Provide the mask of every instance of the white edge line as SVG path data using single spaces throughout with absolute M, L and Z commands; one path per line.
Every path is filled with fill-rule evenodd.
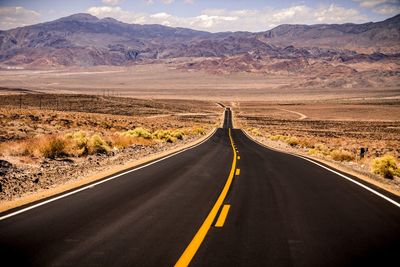
M 90 189 L 96 186 L 109 181 L 117 178 L 124 175 L 144 168 L 159 162 L 177 155 L 186 151 L 194 148 L 204 143 L 210 139 L 216 133 L 217 129 L 216 127 L 211 135 L 204 140 L 199 143 L 181 150 L 172 154 L 168 155 L 146 164 L 124 172 L 118 174 L 102 180 L 98 182 L 91 184 L 70 192 L 61 195 L 44 201 L 31 206 L 25 208 L 0 217 L 0 221 L 27 211 L 44 205 L 69 196 L 85 190 Z
M 287 154 L 292 155 L 310 162 L 321 167 L 346 179 L 360 186 L 378 196 L 386 200 L 391 203 L 400 208 L 400 203 L 397 202 L 388 197 L 369 187 L 349 177 L 338 172 L 319 163 L 315 161 L 297 154 L 287 152 L 279 150 L 269 147 L 262 143 L 257 140 L 254 139 L 243 130 L 242 131 L 249 139 L 258 144 L 268 149 Z

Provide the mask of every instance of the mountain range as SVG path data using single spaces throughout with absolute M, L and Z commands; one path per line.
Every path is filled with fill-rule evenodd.
M 183 66 L 189 68 L 211 68 L 214 64 L 227 71 L 252 71 L 266 68 L 270 71 L 278 70 L 303 69 L 310 65 L 312 61 L 323 59 L 329 62 L 351 62 L 388 60 L 398 60 L 400 52 L 400 14 L 382 22 L 359 24 L 282 25 L 264 32 L 229 32 L 213 33 L 182 28 L 176 28 L 159 25 L 141 25 L 124 23 L 111 18 L 98 19 L 94 16 L 82 13 L 73 15 L 49 22 L 4 31 L 0 31 L 0 67 L 19 67 L 31 68 L 72 66 L 127 65 L 182 58 L 196 59 Z

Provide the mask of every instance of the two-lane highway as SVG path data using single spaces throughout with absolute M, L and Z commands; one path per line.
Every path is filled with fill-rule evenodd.
M 239 266 L 352 266 L 375 264 L 383 266 L 391 260 L 397 261 L 397 254 L 400 248 L 400 208 L 374 193 L 328 170 L 301 158 L 265 148 L 252 141 L 240 130 L 232 128 L 231 110 L 226 109 L 223 129 L 218 129 L 212 137 L 201 145 L 138 170 L 122 175 L 117 178 L 13 216 L 0 220 L 0 257 L 5 262 L 11 262 L 18 266 L 171 266 L 175 264 L 179 266 Z
M 241 171 L 235 178 L 232 188 L 224 203 L 231 206 L 223 228 L 215 227 L 211 229 L 192 262 L 192 266 L 371 266 L 388 266 L 392 262 L 396 262 L 400 248 L 400 211 L 399 207 L 330 171 L 298 157 L 264 148 L 251 140 L 240 130 L 233 130 L 232 135 L 238 148 L 239 160 L 236 167 Z

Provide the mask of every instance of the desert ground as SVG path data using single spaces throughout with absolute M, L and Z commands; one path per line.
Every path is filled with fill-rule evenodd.
M 111 169 L 128 161 L 178 147 L 198 138 L 220 125 L 223 106 L 231 106 L 234 112 L 236 125 L 267 145 L 335 163 L 349 171 L 362 175 L 395 193 L 400 193 L 400 182 L 397 176 L 387 179 L 371 171 L 371 162 L 378 157 L 391 154 L 397 161 L 400 157 L 400 91 L 394 82 L 389 87 L 347 88 L 320 88 L 302 87 L 305 77 L 289 74 L 264 74 L 248 73 L 220 74 L 198 71 L 180 71 L 175 64 L 138 65 L 129 67 L 114 67 L 68 68 L 48 70 L 0 70 L 0 134 L 1 184 L 0 201 L 10 201 L 22 196 L 55 187 L 105 169 Z M 368 153 L 361 159 L 358 154 L 361 147 L 368 148 Z
M 296 103 L 306 101 L 337 100 L 337 101 L 367 99 L 385 99 L 400 98 L 400 85 L 398 79 L 391 79 L 385 83 L 378 82 L 376 86 L 351 86 L 351 75 L 344 73 L 339 76 L 327 76 L 319 88 L 305 85 L 304 84 L 315 78 L 309 75 L 301 75 L 297 73 L 254 73 L 238 72 L 227 74 L 216 74 L 201 70 L 182 70 L 179 62 L 168 63 L 140 64 L 128 67 L 109 67 L 67 68 L 48 70 L 0 70 L 0 94 L 20 92 L 25 93 L 33 92 L 79 94 L 90 94 L 102 96 L 117 96 L 147 99 L 190 99 L 220 101 L 263 101 L 275 103 L 288 102 Z M 334 83 L 338 80 L 348 79 L 348 87 L 338 86 L 325 87 L 326 82 Z
M 0 119 L 0 164 L 1 180 L 0 202 L 12 201 L 20 197 L 61 186 L 72 181 L 76 181 L 102 171 L 114 169 L 129 162 L 183 146 L 207 134 L 220 124 L 222 107 L 214 102 L 178 100 L 148 100 L 106 96 L 59 94 L 47 94 L 27 93 L 17 95 L 11 94 L 1 95 Z

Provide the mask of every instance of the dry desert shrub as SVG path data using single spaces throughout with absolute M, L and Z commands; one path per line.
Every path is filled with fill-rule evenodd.
M 32 138 L 27 140 L 14 142 L 5 143 L 1 145 L 2 154 L 7 154 L 13 156 L 23 156 L 52 158 L 67 156 L 72 156 L 77 157 L 85 155 L 104 153 L 108 153 L 111 149 L 107 143 L 100 135 L 96 134 L 90 136 L 83 132 L 76 132 L 64 135 L 44 135 Z
M 109 138 L 114 147 L 118 149 L 122 149 L 130 146 L 134 144 L 135 142 L 135 138 L 128 136 L 120 134 L 122 133 L 116 132 L 118 133 L 115 133 L 111 136 Z
M 72 133 L 68 134 L 65 135 L 65 137 L 68 145 L 67 146 L 66 151 L 68 155 L 77 157 L 88 154 L 88 150 L 87 146 L 88 142 L 88 138 L 85 132 L 80 131 Z
M 206 132 L 204 128 L 199 126 L 200 127 L 194 127 L 191 132 L 193 135 L 204 135 Z
M 55 135 L 48 135 L 46 136 L 41 136 L 33 138 L 29 140 L 14 142 L 10 142 L 2 144 L 2 154 L 6 154 L 14 156 L 21 156 L 40 157 L 53 158 L 67 155 L 65 150 L 67 146 L 67 142 L 63 136 Z
M 286 143 L 290 145 L 291 146 L 295 146 L 299 144 L 299 139 L 296 137 L 292 137 L 294 136 L 290 137 L 286 139 Z
M 373 173 L 378 174 L 384 177 L 389 179 L 393 179 L 394 176 L 400 176 L 400 166 L 398 166 L 398 163 L 394 157 L 390 155 L 384 155 L 384 156 L 376 158 L 372 160 L 371 169 Z
M 170 130 L 158 130 L 153 133 L 153 138 L 156 139 L 171 143 L 173 143 L 178 139 L 172 134 L 174 133 Z
M 94 134 L 88 139 L 87 146 L 88 154 L 97 154 L 108 153 L 111 149 L 109 145 L 104 141 L 100 135 L 96 134 Z
M 123 135 L 133 137 L 141 137 L 147 139 L 151 139 L 152 137 L 152 135 L 150 131 L 146 129 L 141 127 L 138 127 L 132 130 L 129 130 L 125 132 L 121 133 Z
M 271 135 L 267 137 L 272 141 L 285 141 L 287 137 L 288 136 L 280 135 Z
M 39 141 L 38 145 L 38 149 L 42 156 L 46 158 L 54 158 L 67 155 L 65 150 L 66 146 L 66 142 L 64 137 L 62 136 L 51 136 L 48 138 L 42 138 L 40 143 Z
M 299 138 L 298 138 L 294 136 L 276 135 L 269 135 L 268 138 L 272 141 L 281 141 L 286 143 L 291 146 L 296 146 L 300 143 Z
M 172 136 L 180 140 L 183 140 L 184 134 L 184 132 L 178 129 L 171 132 L 171 134 Z
M 255 128 L 251 127 L 253 128 L 248 128 L 248 130 L 250 133 L 251 134 L 255 136 L 262 136 L 262 135 L 259 129 L 257 128 Z
M 333 160 L 338 161 L 349 161 L 354 160 L 355 157 L 354 156 L 351 152 L 344 150 L 335 149 L 330 152 L 330 156 L 331 156 Z
M 319 143 L 315 143 L 312 148 L 308 150 L 308 154 L 313 155 L 317 155 L 326 156 L 330 154 L 330 152 L 328 148 L 325 144 Z

